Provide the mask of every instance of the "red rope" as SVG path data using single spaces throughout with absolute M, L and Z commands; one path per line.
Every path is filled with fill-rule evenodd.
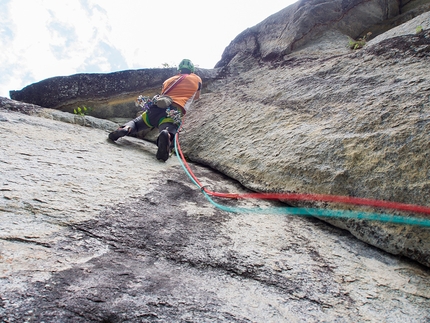
M 430 207 L 408 204 L 363 198 L 343 196 L 316 194 L 284 193 L 245 193 L 241 194 L 237 193 L 223 193 L 211 191 L 204 187 L 192 171 L 189 165 L 186 161 L 179 144 L 178 132 L 175 139 L 179 153 L 183 162 L 189 173 L 201 189 L 203 191 L 209 195 L 222 198 L 249 199 L 284 200 L 320 201 L 325 202 L 344 203 L 346 204 L 361 205 L 392 209 L 417 213 L 421 213 L 430 215 Z

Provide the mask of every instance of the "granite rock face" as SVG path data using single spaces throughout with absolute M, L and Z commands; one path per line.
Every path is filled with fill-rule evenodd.
M 209 202 L 185 175 L 175 155 L 164 164 L 155 159 L 156 145 L 128 136 L 113 143 L 107 140 L 107 133 L 113 125 L 105 120 L 92 118 L 91 126 L 80 126 L 72 114 L 0 98 L 0 164 L 0 322 L 68 323 L 109 322 L 414 322 L 427 322 L 430 318 L 430 273 L 428 268 L 369 246 L 345 231 L 314 218 L 251 212 L 234 213 L 219 209 Z M 249 192 L 236 182 L 210 169 L 192 163 L 190 167 L 199 179 L 214 190 L 244 193 Z M 276 202 L 216 199 L 226 207 L 259 208 L 283 206 Z
M 206 94 L 187 118 L 185 125 L 186 132 L 182 137 L 184 150 L 192 160 L 208 165 L 238 180 L 247 187 L 257 191 L 291 192 L 353 196 L 429 206 L 430 186 L 430 76 L 430 13 L 425 13 L 407 23 L 377 37 L 360 50 L 341 55 L 337 52 L 330 56 L 327 51 L 321 57 L 318 50 L 296 52 L 282 60 L 258 66 L 231 76 L 213 86 L 212 93 Z M 360 239 L 393 253 L 410 257 L 426 265 L 430 266 L 430 230 L 426 228 L 364 222 L 329 220 L 339 226 L 349 230 Z M 424 30 L 416 35 L 416 25 L 422 25 Z M 292 205 L 302 205 L 292 201 Z
M 98 118 L 133 118 L 142 110 L 135 106 L 135 100 L 140 95 L 151 96 L 160 93 L 162 82 L 177 73 L 176 68 L 160 68 L 158 69 L 150 69 L 132 70 L 116 72 L 105 74 L 98 73 L 90 74 L 78 74 L 70 76 L 63 76 L 50 78 L 30 85 L 18 91 L 10 91 L 10 95 L 11 99 L 41 106 L 48 108 L 52 108 L 67 112 L 71 112 L 79 106 L 85 106 L 91 108 L 91 115 Z M 199 73 L 205 81 L 215 75 L 214 71 L 200 69 Z
M 338 46 L 342 43 L 347 42 L 349 37 L 354 39 L 364 32 L 368 32 L 373 25 L 398 17 L 401 9 L 397 0 L 383 1 L 376 0 L 368 1 L 359 0 L 351 1 L 313 1 L 301 0 L 269 17 L 257 25 L 244 31 L 225 49 L 221 60 L 216 66 L 223 67 L 229 64 L 236 65 L 251 56 L 258 58 L 265 61 L 279 59 L 316 41 L 321 46 L 321 38 L 330 38 L 330 46 L 332 51 L 336 50 L 341 53 L 346 50 L 346 46 Z
M 430 186 L 429 172 L 430 68 L 430 21 L 428 9 L 429 1 L 338 1 L 324 2 L 314 0 L 298 2 L 271 16 L 258 25 L 243 32 L 227 47 L 215 70 L 197 72 L 202 75 L 205 86 L 203 96 L 185 120 L 182 148 L 190 159 L 209 166 L 237 180 L 251 190 L 343 195 L 429 206 Z M 348 230 L 364 241 L 397 255 L 406 256 L 430 267 L 430 246 L 429 229 L 425 228 L 349 220 L 324 219 L 331 223 Z M 118 96 L 127 95 L 127 106 L 132 105 L 137 92 L 131 96 L 125 80 L 123 86 L 113 84 L 108 89 L 118 89 L 114 96 L 112 91 L 94 91 L 103 102 L 117 102 Z M 360 50 L 352 51 L 348 42 L 368 31 L 373 31 L 372 38 Z M 125 117 L 121 113 L 100 104 L 100 117 Z M 306 204 L 288 201 L 292 206 L 338 207 L 319 203 Z M 74 92 L 58 101 L 59 105 L 78 99 Z M 70 86 L 74 84 L 76 76 L 60 79 Z M 154 83 L 141 83 L 142 91 L 151 90 Z M 133 117 L 137 110 L 129 110 L 126 115 Z M 24 95 L 29 89 L 24 89 L 13 94 Z M 50 97 L 47 87 L 44 97 Z M 95 90 L 100 87 L 94 80 Z
M 430 10 L 430 1 L 404 1 L 400 2 L 396 0 L 383 1 L 377 0 L 330 1 L 310 0 L 301 0 L 269 17 L 257 25 L 244 31 L 235 38 L 225 50 L 220 61 L 215 67 L 222 67 L 231 66 L 233 71 L 238 72 L 252 67 L 256 59 L 263 61 L 283 60 L 291 53 L 304 49 L 309 52 L 317 49 L 325 51 L 330 51 L 330 55 L 347 53 L 348 39 L 355 39 L 370 32 L 374 37 L 415 17 L 422 13 Z
M 404 322 L 426 322 L 430 320 L 430 245 L 429 228 L 353 220 L 320 219 L 258 212 L 227 212 L 210 203 L 189 180 L 174 155 L 165 164 L 155 160 L 156 145 L 133 137 L 122 138 L 115 143 L 107 142 L 107 133 L 117 127 L 116 123 L 91 116 L 83 116 L 0 98 L 0 218 L 0 322 Z M 180 137 L 181 147 L 188 158 L 200 164 L 190 165 L 205 186 L 219 192 L 270 191 L 346 195 L 430 206 L 429 144 L 430 140 L 430 20 L 427 12 L 373 38 L 359 51 L 348 50 L 348 37 L 339 27 L 320 30 L 297 47 L 289 47 L 287 40 L 278 48 L 270 36 L 252 39 L 265 42 L 243 44 L 239 36 L 225 53 L 233 53 L 205 78 L 204 94 L 187 116 Z M 95 96 L 87 86 L 88 98 L 73 85 L 81 76 L 60 79 L 73 92 L 55 91 L 55 81 L 40 94 L 48 101 L 60 93 L 67 93 L 53 105 L 58 109 L 86 103 Z M 98 112 L 106 118 L 121 113 L 105 105 L 125 96 L 131 105 L 134 100 L 132 86 L 113 81 L 106 91 L 93 82 L 101 101 Z M 285 203 L 254 200 L 217 200 L 227 208 L 260 208 L 285 207 Z M 328 17 L 339 2 L 303 1 L 283 12 L 287 15 L 299 17 L 298 8 L 327 9 Z M 283 201 L 293 206 L 381 211 L 326 203 Z M 385 27 L 393 23 L 390 13 L 398 11 L 389 0 L 379 23 Z M 375 1 L 344 2 L 351 13 L 365 5 L 385 8 Z M 273 21 L 274 35 L 288 35 L 277 30 L 287 26 Z M 402 1 L 403 8 L 421 1 Z M 138 92 L 152 89 L 155 84 L 148 84 Z M 265 48 L 264 55 L 254 49 Z
M 53 108 L 69 112 L 81 105 L 85 105 L 94 109 L 99 105 L 103 105 L 103 109 L 97 109 L 91 113 L 96 117 L 104 118 L 114 115 L 118 117 L 126 117 L 136 112 L 137 109 L 131 104 L 125 107 L 123 103 L 129 101 L 130 95 L 134 100 L 142 89 L 155 92 L 160 88 L 160 84 L 167 78 L 175 74 L 173 69 L 153 69 L 151 70 L 125 71 L 106 74 L 78 74 L 68 77 L 55 77 L 30 85 L 19 91 L 11 91 L 10 94 L 11 99 L 34 104 L 48 108 Z

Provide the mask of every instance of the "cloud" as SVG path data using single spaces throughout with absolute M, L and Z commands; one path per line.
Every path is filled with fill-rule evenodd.
M 57 60 L 61 60 L 63 59 L 70 58 L 71 54 L 69 50 L 73 46 L 76 41 L 77 37 L 75 30 L 72 26 L 64 24 L 60 21 L 52 21 L 48 23 L 48 29 L 50 32 L 50 41 L 49 43 L 51 51 Z
M 128 65 L 125 59 L 122 54 L 117 48 L 113 47 L 106 43 L 100 41 L 94 48 L 92 56 L 88 56 L 78 68 L 78 70 L 92 71 L 103 72 L 108 72 L 122 70 L 127 69 Z
M 15 89 L 22 84 L 21 80 L 33 82 L 52 76 L 73 74 L 79 72 L 79 68 L 91 68 L 91 72 L 106 72 L 111 71 L 112 67 L 127 68 L 123 58 L 118 55 L 118 51 L 110 45 L 108 37 L 109 25 L 105 14 L 96 6 L 84 8 L 79 1 L 60 2 L 56 1 L 42 0 L 30 2 L 19 0 L 9 2 L 2 17 L 1 36 L 1 47 L 8 50 L 2 51 L 0 65 L 1 70 L 5 71 L 0 78 L 1 89 L 0 95 L 5 95 L 11 89 Z M 116 62 L 111 65 L 109 58 Z

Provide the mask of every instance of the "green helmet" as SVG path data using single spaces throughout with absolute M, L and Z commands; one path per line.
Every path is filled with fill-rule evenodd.
M 184 59 L 179 63 L 178 68 L 179 71 L 183 69 L 187 69 L 194 73 L 195 69 L 194 64 L 190 61 L 192 60 L 186 59 Z

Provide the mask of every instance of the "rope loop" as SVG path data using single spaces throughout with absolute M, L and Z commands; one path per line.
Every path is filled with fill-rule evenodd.
M 219 209 L 224 211 L 236 213 L 250 213 L 273 214 L 295 215 L 302 216 L 314 216 L 332 218 L 357 219 L 419 226 L 430 227 L 430 207 L 377 200 L 341 196 L 314 194 L 282 193 L 249 193 L 245 194 L 233 193 L 225 193 L 213 192 L 207 189 L 198 179 L 192 171 L 184 156 L 179 143 L 179 132 L 182 127 L 181 123 L 174 142 L 176 155 L 185 172 L 193 183 L 199 188 L 209 202 Z M 225 206 L 214 202 L 210 196 L 214 196 L 224 198 L 237 199 L 241 198 L 246 199 L 285 200 L 319 201 L 368 206 L 425 214 L 428 217 L 401 216 L 390 214 L 365 212 L 357 211 L 291 207 L 245 208 Z

